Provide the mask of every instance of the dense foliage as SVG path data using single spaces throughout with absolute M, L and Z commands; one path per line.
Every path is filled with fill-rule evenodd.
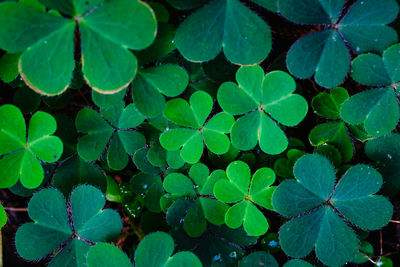
M 297 267 L 372 264 L 385 267 L 398 266 L 400 250 L 398 220 L 400 181 L 399 87 L 400 83 L 399 3 L 395 0 L 102 0 L 2 0 L 0 4 L 0 191 L 0 225 L 3 238 L 0 242 L 0 265 L 18 266 L 27 263 L 60 267 L 105 267 L 246 266 Z

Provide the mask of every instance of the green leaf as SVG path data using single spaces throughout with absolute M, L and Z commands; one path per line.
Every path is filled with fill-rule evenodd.
M 276 211 L 283 215 L 296 217 L 281 227 L 279 235 L 280 243 L 283 251 L 289 256 L 298 258 L 307 256 L 314 248 L 317 256 L 321 262 L 329 266 L 339 266 L 354 259 L 359 248 L 359 242 L 356 235 L 346 223 L 348 221 L 363 229 L 378 229 L 386 225 L 392 216 L 393 208 L 389 201 L 385 198 L 375 194 L 380 188 L 382 184 L 382 178 L 378 172 L 369 166 L 360 164 L 350 168 L 343 176 L 334 189 L 335 171 L 333 167 L 325 157 L 317 154 L 311 154 L 301 157 L 295 164 L 294 174 L 297 180 L 286 180 L 279 185 L 272 196 L 272 204 Z M 368 209 L 368 214 L 364 211 Z M 330 256 L 334 253 L 335 257 Z
M 399 9 L 397 1 L 391 0 L 384 4 L 380 1 L 376 0 L 366 1 L 356 1 L 350 8 L 344 16 L 340 16 L 344 8 L 345 0 L 316 2 L 312 0 L 300 1 L 302 2 L 291 0 L 279 0 L 278 3 L 279 10 L 282 15 L 293 22 L 303 24 L 318 24 L 325 25 L 330 29 L 326 29 L 309 34 L 297 41 L 291 48 L 288 53 L 286 62 L 289 70 L 292 74 L 298 78 L 311 78 L 315 73 L 315 79 L 318 84 L 324 87 L 332 88 L 340 84 L 344 79 L 349 69 L 350 58 L 350 54 L 345 44 L 348 44 L 351 49 L 357 53 L 370 51 L 381 52 L 390 45 L 396 42 L 398 38 L 395 30 L 385 25 L 392 22 L 397 16 Z M 333 73 L 330 71 L 333 67 L 336 71 Z
M 327 200 L 331 194 L 333 190 L 335 181 L 335 172 L 334 168 L 329 160 L 324 157 L 317 154 L 308 154 L 300 158 L 296 163 L 294 167 L 294 174 L 296 178 L 303 187 L 308 190 L 313 194 L 319 197 L 323 200 Z M 309 174 L 312 173 L 312 176 Z
M 78 239 L 72 239 L 72 241 L 67 244 L 64 249 L 61 250 L 52 260 L 49 265 L 49 267 L 69 266 L 74 267 L 86 266 L 87 254 L 91 246 L 87 243 Z
M 43 0 L 48 7 L 57 9 L 73 18 L 64 18 L 57 12 L 47 12 L 38 9 L 35 5 L 26 5 L 22 3 L 3 3 L 0 7 L 1 21 L 15 21 L 15 23 L 9 23 L 0 30 L 0 47 L 11 53 L 22 52 L 19 63 L 19 71 L 21 76 L 32 89 L 42 94 L 49 95 L 56 95 L 66 91 L 73 77 L 72 73 L 75 67 L 74 58 L 75 28 L 79 26 L 81 45 L 81 57 L 83 73 L 87 83 L 97 91 L 110 94 L 124 89 L 133 79 L 137 70 L 137 59 L 128 49 L 140 50 L 150 46 L 155 38 L 157 27 L 155 16 L 151 8 L 141 1 L 136 0 L 132 1 L 115 0 L 104 2 L 100 0 L 67 2 L 62 4 L 49 0 Z
M 12 105 L 4 105 L 0 107 L 0 155 L 8 154 L 0 160 L 0 175 L 7 178 L 2 180 L 0 187 L 5 188 L 13 186 L 19 179 L 24 187 L 32 189 L 37 187 L 42 183 L 44 176 L 43 169 L 38 159 L 47 162 L 52 162 L 56 161 L 61 157 L 63 150 L 63 146 L 62 142 L 59 138 L 51 135 L 56 131 L 57 126 L 55 119 L 47 113 L 39 111 L 34 114 L 30 121 L 28 131 L 28 137 L 26 141 L 26 128 L 24 119 L 20 110 L 16 107 Z
M 208 1 L 206 0 L 167 0 L 167 3 L 177 9 L 190 9 L 198 7 Z
M 69 23 L 31 46 L 20 56 L 19 67 L 19 71 L 26 84 L 38 93 L 50 96 L 52 96 L 60 94 L 67 90 L 72 78 L 72 74 L 75 66 L 73 58 L 74 49 L 73 42 L 75 27 L 74 23 Z
M 293 259 L 289 261 L 284 264 L 283 267 L 311 267 L 314 266 L 309 263 L 303 260 L 297 259 Z
M 333 30 L 325 30 L 309 34 L 297 41 L 290 49 L 287 55 L 287 67 L 291 73 L 298 78 L 303 79 L 311 78 L 315 74 L 315 79 L 318 84 L 324 87 L 331 88 L 335 87 L 341 83 L 344 79 L 349 70 L 350 62 L 350 54 L 344 42 L 339 33 Z M 330 71 L 334 66 L 335 70 L 334 76 Z
M 175 97 L 183 92 L 188 85 L 189 79 L 187 72 L 182 68 L 176 65 L 164 65 L 146 69 L 139 72 L 132 85 L 132 92 L 135 105 L 139 112 L 148 117 L 153 117 L 163 112 L 165 107 L 165 101 L 162 94 L 168 97 Z
M 7 215 L 1 203 L 0 204 L 0 228 L 1 228 L 6 224 L 7 220 Z
M 86 251 L 89 250 L 89 245 L 81 241 L 83 238 L 92 242 L 111 241 L 118 236 L 122 228 L 121 219 L 116 211 L 108 209 L 102 210 L 105 203 L 104 197 L 100 190 L 88 185 L 80 185 L 72 193 L 70 199 L 70 205 L 72 212 L 73 223 L 69 221 L 69 217 L 67 213 L 67 207 L 62 193 L 55 189 L 51 188 L 44 189 L 35 194 L 30 201 L 28 205 L 28 213 L 33 222 L 26 223 L 19 228 L 16 234 L 16 245 L 18 254 L 22 257 L 29 260 L 37 260 L 54 251 L 56 255 L 49 266 L 65 266 L 66 262 L 70 262 L 71 266 L 81 266 L 85 260 Z M 63 248 L 57 251 L 55 250 L 68 239 L 72 240 Z M 74 235 L 70 225 L 74 225 Z
M 79 236 L 94 242 L 111 241 L 118 237 L 121 231 L 122 227 L 121 219 L 119 215 L 116 211 L 109 209 L 102 210 L 105 204 L 104 196 L 100 190 L 91 186 L 83 185 L 78 187 L 72 192 L 70 200 L 74 225 L 74 229 Z
M 400 114 L 399 106 L 395 92 L 392 88 L 385 87 L 383 88 L 377 88 L 364 91 L 351 97 L 342 104 L 340 111 L 341 118 L 347 123 L 354 125 L 363 124 L 367 133 L 373 136 L 379 136 L 384 135 L 392 131 L 397 125 L 399 120 Z
M 193 253 L 189 252 L 180 252 L 172 256 L 174 249 L 174 242 L 171 236 L 163 232 L 155 232 L 146 236 L 138 246 L 135 252 L 135 263 L 137 267 L 154 266 L 191 266 L 198 267 L 202 266 L 200 260 Z M 155 254 L 158 257 L 154 257 Z
M 92 92 L 92 99 L 95 104 L 101 108 L 105 108 L 110 107 L 116 105 L 120 102 L 122 101 L 126 94 L 126 88 L 114 94 L 102 94 L 94 90 Z
M 179 51 L 186 59 L 196 62 L 201 62 L 210 60 L 216 57 L 222 49 L 226 57 L 230 62 L 242 65 L 249 65 L 261 62 L 266 58 L 271 49 L 271 33 L 268 25 L 260 18 L 238 0 L 225 0 L 223 1 L 215 0 L 205 5 L 190 16 L 179 26 L 175 38 L 176 46 Z M 241 33 L 246 31 L 246 35 Z
M 15 237 L 16 247 L 18 254 L 25 259 L 32 260 L 37 260 L 45 256 L 55 249 L 72 235 L 72 231 L 68 220 L 67 209 L 63 195 L 55 189 L 50 188 L 42 190 L 34 195 L 31 199 L 28 206 L 28 212 L 29 216 L 35 223 L 27 223 L 21 226 L 18 230 Z
M 317 95 L 313 97 L 311 105 L 316 114 L 323 117 L 330 119 L 340 119 L 340 106 L 345 100 L 349 98 L 349 94 L 348 94 L 347 90 L 341 87 L 337 87 L 330 90 L 330 93 L 322 92 Z
M 398 1 L 393 0 L 387 1 L 384 3 L 378 0 L 374 0 L 372 1 L 357 1 L 349 10 L 340 22 L 338 26 L 338 29 L 353 50 L 358 53 L 369 52 L 367 51 L 381 52 L 392 44 L 397 42 L 398 38 L 396 31 L 392 28 L 385 25 L 394 21 L 398 15 L 399 9 Z
M 165 190 L 173 196 L 178 196 L 176 197 L 185 196 L 189 196 L 194 197 L 196 196 L 196 192 L 194 188 L 194 186 L 191 180 L 184 175 L 179 173 L 172 173 L 165 177 L 163 184 Z
M 257 251 L 250 254 L 245 257 L 240 261 L 238 266 L 241 267 L 253 267 L 264 266 L 279 267 L 278 263 L 273 256 L 263 251 Z
M 393 206 L 387 199 L 381 196 L 370 196 L 377 192 L 382 187 L 382 176 L 374 169 L 366 165 L 359 164 L 359 165 L 353 167 L 348 170 L 337 185 L 331 201 L 334 207 L 350 221 L 361 229 L 370 230 L 374 230 L 379 229 L 386 225 L 393 215 Z M 368 208 L 368 213 L 362 211 L 363 208 Z
M 21 3 L 9 2 L 3 2 L 0 6 L 0 25 L 3 25 L 0 29 L 0 47 L 10 53 L 21 52 L 33 45 L 39 40 L 62 28 L 68 24 L 69 20 L 55 16 Z
M 224 111 L 236 115 L 241 115 L 251 111 L 251 112 L 239 118 L 233 125 L 231 131 L 231 135 L 232 145 L 236 148 L 242 150 L 249 150 L 255 147 L 258 142 L 263 152 L 270 154 L 278 154 L 284 151 L 288 144 L 287 139 L 283 132 L 271 118 L 286 126 L 294 126 L 301 122 L 307 113 L 308 105 L 304 98 L 299 95 L 293 93 L 295 89 L 295 84 L 294 79 L 287 74 L 281 71 L 277 71 L 271 72 L 264 76 L 263 70 L 258 66 L 253 66 L 249 67 L 241 67 L 236 74 L 237 85 L 232 82 L 226 82 L 222 84 L 218 90 L 217 100 Z M 274 139 L 274 143 L 269 141 Z
M 399 59 L 400 49 L 400 45 L 396 44 L 386 49 L 383 53 L 381 57 L 375 54 L 371 53 L 362 54 L 353 60 L 351 68 L 351 76 L 355 81 L 364 85 L 375 86 L 389 86 L 396 83 L 400 81 L 400 74 L 398 69 L 396 63 Z
M 398 163 L 399 158 L 400 160 L 400 135 L 396 133 L 394 133 L 384 136 L 368 141 L 365 146 L 365 153 L 370 159 L 375 161 L 378 169 L 384 178 L 383 191 L 386 195 L 393 196 L 400 188 L 399 178 L 400 169 Z
M 124 253 L 117 247 L 113 245 L 106 243 L 98 243 L 90 248 L 87 257 L 87 263 L 88 267 L 98 267 L 103 266 L 114 267 L 131 267 L 132 264 L 128 256 Z
M 318 125 L 310 131 L 309 137 L 310 143 L 314 146 L 320 146 L 325 144 L 329 144 L 335 147 L 340 151 L 343 161 L 343 162 L 347 162 L 353 157 L 354 153 L 354 148 L 353 143 L 350 137 L 345 124 L 340 121 L 336 121 L 332 122 L 329 122 Z
M 87 184 L 95 186 L 99 188 L 104 192 L 106 191 L 107 185 L 106 177 L 100 168 L 96 165 L 92 163 L 84 161 L 77 156 L 73 156 L 62 163 L 57 169 L 53 177 L 52 185 L 62 192 L 66 198 L 71 193 L 74 187 L 80 184 Z
M 278 0 L 278 4 L 280 13 L 285 17 L 291 21 L 296 23 L 303 24 L 329 24 L 334 22 L 338 19 L 345 1 L 344 0 L 340 0 L 332 2 L 322 1 L 305 0 L 301 1 L 289 0 Z
M 179 128 L 167 129 L 160 137 L 160 143 L 162 147 L 169 151 L 175 151 L 180 149 L 180 154 L 183 160 L 193 164 L 199 161 L 203 153 L 203 141 L 212 152 L 219 154 L 224 154 L 229 150 L 230 142 L 226 134 L 230 132 L 231 126 L 234 120 L 233 116 L 225 113 L 219 113 L 214 116 L 204 125 L 204 124 L 211 112 L 213 105 L 212 97 L 203 91 L 197 91 L 190 96 L 190 104 L 183 99 L 177 98 L 168 101 L 164 113 L 167 118 L 178 125 L 189 128 Z
M 18 75 L 18 63 L 20 55 L 20 53 L 6 53 L 0 57 L 0 79 L 7 83 L 8 83 L 14 80 Z
M 113 133 L 113 128 L 106 122 L 100 116 L 97 112 L 93 110 L 88 108 L 84 108 L 78 112 L 75 120 L 75 124 L 78 131 L 87 134 L 79 139 L 77 148 L 80 157 L 88 161 L 92 161 L 98 158 L 104 150 L 108 141 Z
M 85 78 L 89 85 L 92 89 L 104 94 L 111 94 L 116 93 L 124 89 L 131 82 L 135 75 L 135 71 L 137 68 L 137 61 L 134 55 L 125 48 L 118 44 L 113 42 L 94 31 L 88 24 L 81 22 L 80 27 L 82 42 L 82 70 Z M 95 47 L 98 49 L 91 49 Z
M 278 0 L 252 0 L 252 1 L 261 6 L 271 11 L 276 12 L 278 11 Z
M 273 209 L 270 200 L 273 192 L 275 188 L 269 186 L 275 181 L 275 175 L 271 169 L 267 168 L 258 169 L 251 179 L 250 169 L 247 164 L 241 161 L 234 161 L 229 164 L 226 171 L 227 179 L 221 179 L 216 182 L 214 186 L 214 195 L 219 200 L 228 203 L 237 203 L 229 208 L 225 216 L 225 223 L 231 228 L 238 228 L 243 224 L 245 230 L 249 235 L 258 236 L 264 234 L 268 228 L 268 223 L 262 212 L 253 204 L 257 204 L 268 209 Z

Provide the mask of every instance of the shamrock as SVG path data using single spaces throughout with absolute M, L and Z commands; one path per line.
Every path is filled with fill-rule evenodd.
M 346 0 L 326 1 L 304 0 L 278 0 L 279 13 L 289 20 L 295 23 L 313 25 L 324 25 L 323 29 L 307 35 L 298 40 L 289 50 L 286 60 L 287 66 L 291 74 L 302 79 L 309 78 L 315 74 L 315 79 L 318 84 L 324 87 L 331 88 L 335 87 L 343 81 L 348 72 L 350 64 L 350 48 L 356 53 L 362 53 L 368 51 L 382 52 L 386 48 L 398 40 L 396 31 L 386 25 L 395 20 L 399 10 L 399 6 L 396 0 L 381 1 L 377 0 L 358 0 L 349 9 L 346 14 L 342 15 Z
M 227 179 L 222 179 L 216 182 L 214 188 L 214 194 L 217 199 L 227 203 L 236 203 L 229 208 L 225 216 L 225 222 L 229 227 L 234 229 L 239 227 L 243 224 L 245 230 L 249 235 L 256 236 L 263 235 L 267 231 L 269 226 L 267 220 L 261 211 L 254 205 L 256 204 L 268 209 L 272 210 L 271 198 L 276 186 L 271 186 L 275 181 L 275 173 L 270 168 L 262 168 L 257 170 L 252 177 L 249 166 L 245 163 L 241 161 L 234 161 L 228 165 L 226 171 Z
M 390 202 L 384 196 L 374 195 L 382 186 L 382 177 L 375 169 L 363 164 L 356 165 L 349 169 L 335 187 L 335 169 L 327 158 L 318 154 L 307 154 L 299 159 L 294 166 L 294 175 L 296 180 L 290 179 L 283 182 L 277 187 L 272 197 L 272 203 L 275 210 L 285 216 L 294 216 L 296 217 L 281 227 L 279 235 L 280 244 L 284 252 L 291 257 L 299 258 L 307 256 L 315 246 L 316 256 L 325 264 L 331 266 L 339 266 L 354 259 L 359 248 L 359 241 L 355 233 L 347 224 L 347 221 L 364 230 L 373 230 L 378 229 L 386 225 L 392 216 L 393 208 Z
M 51 0 L 41 0 L 47 7 L 59 11 L 67 17 L 62 16 L 58 13 L 41 10 L 23 3 L 5 2 L 0 4 L 0 47 L 10 53 L 22 52 L 18 64 L 20 75 L 31 88 L 37 92 L 47 95 L 55 95 L 60 94 L 66 90 L 71 82 L 73 71 L 75 67 L 74 53 L 81 56 L 82 69 L 85 80 L 94 90 L 108 94 L 117 92 L 125 88 L 133 79 L 137 70 L 137 62 L 136 58 L 129 49 L 140 50 L 149 46 L 155 38 L 157 25 L 154 13 L 146 4 L 138 0 L 92 0 L 88 1 L 78 0 L 63 1 Z M 74 47 L 79 39 L 78 46 Z
M 18 230 L 15 237 L 16 248 L 19 255 L 25 259 L 30 260 L 37 260 L 55 251 L 60 245 L 69 240 L 65 247 L 58 251 L 56 255 L 51 261 L 50 266 L 64 266 L 66 262 L 74 261 L 75 266 L 83 266 L 86 261 L 86 254 L 90 247 L 91 242 L 95 243 L 114 240 L 119 234 L 122 228 L 121 218 L 116 211 L 109 209 L 103 209 L 105 202 L 102 192 L 94 187 L 86 185 L 81 185 L 72 192 L 69 202 L 72 212 L 72 221 L 70 222 L 67 211 L 67 207 L 62 193 L 53 188 L 47 188 L 40 191 L 33 196 L 30 201 L 28 207 L 28 213 L 33 222 L 23 224 Z
M 114 170 L 121 170 L 126 167 L 129 161 L 129 155 L 133 155 L 136 150 L 144 146 L 146 142 L 145 137 L 140 133 L 132 129 L 142 123 L 144 118 L 136 109 L 132 103 L 124 108 L 124 103 L 122 101 L 116 105 L 108 108 L 104 108 L 100 110 L 104 118 L 100 114 L 94 110 L 89 108 L 85 108 L 79 111 L 75 121 L 76 127 L 79 132 L 86 134 L 79 139 L 78 144 L 78 155 L 85 160 L 90 161 L 97 160 L 106 148 L 108 142 L 111 140 L 107 153 L 107 162 L 110 168 Z
M 308 105 L 305 99 L 301 96 L 293 93 L 296 87 L 294 79 L 286 73 L 281 71 L 273 71 L 264 76 L 264 72 L 260 66 L 241 67 L 236 74 L 236 78 L 238 85 L 232 82 L 225 82 L 219 87 L 217 96 L 218 102 L 223 110 L 234 115 L 246 114 L 241 117 L 233 124 L 231 132 L 231 140 L 234 147 L 240 150 L 249 150 L 255 147 L 258 142 L 262 151 L 268 154 L 278 154 L 284 151 L 288 145 L 288 140 L 281 128 L 276 124 L 275 120 L 285 126 L 294 126 L 301 122 L 308 110 Z
M 29 188 L 36 188 L 42 183 L 44 176 L 44 172 L 41 164 L 39 160 L 46 162 L 55 162 L 60 158 L 63 152 L 63 142 L 57 137 L 51 135 L 56 131 L 57 125 L 56 120 L 49 114 L 45 112 L 39 111 L 34 114 L 29 123 L 28 136 L 26 132 L 26 126 L 24 118 L 20 110 L 13 105 L 6 104 L 0 107 L 0 156 L 5 155 L 0 161 L 0 188 L 7 188 L 16 184 L 19 178 L 24 187 Z
M 223 154 L 229 151 L 230 145 L 230 141 L 226 134 L 230 132 L 234 119 L 232 115 L 222 112 L 215 115 L 206 122 L 213 108 L 213 102 L 210 95 L 202 91 L 197 91 L 190 96 L 190 106 L 185 99 L 177 98 L 173 99 L 167 102 L 164 114 L 169 120 L 182 127 L 178 127 L 170 129 L 161 134 L 160 139 L 160 143 L 167 151 L 174 151 L 180 149 L 181 158 L 189 163 L 194 163 L 198 162 L 203 153 L 203 142 L 212 153 L 219 154 Z
M 197 163 L 190 168 L 189 175 L 190 178 L 180 173 L 172 173 L 165 177 L 163 185 L 167 193 L 165 197 L 175 199 L 183 197 L 188 197 L 196 200 L 193 202 L 188 202 L 188 206 L 186 214 L 184 218 L 183 225 L 184 229 L 190 237 L 198 237 L 203 234 L 207 226 L 206 220 L 216 225 L 220 225 L 224 223 L 224 218 L 229 206 L 222 202 L 212 198 L 214 185 L 216 183 L 220 180 L 226 178 L 226 173 L 222 170 L 216 170 L 210 174 L 207 166 L 201 163 Z M 167 213 L 171 213 L 170 209 L 172 210 L 181 205 L 182 203 L 177 202 L 172 204 Z

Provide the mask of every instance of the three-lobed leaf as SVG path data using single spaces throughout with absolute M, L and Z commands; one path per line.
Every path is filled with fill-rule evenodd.
M 254 148 L 258 142 L 262 151 L 268 154 L 278 154 L 284 151 L 287 147 L 288 141 L 282 129 L 277 125 L 276 121 L 285 126 L 294 126 L 300 123 L 304 118 L 308 109 L 308 105 L 305 99 L 301 96 L 297 94 L 293 94 L 296 88 L 295 80 L 287 73 L 280 71 L 274 71 L 265 75 L 261 67 L 257 65 L 249 67 L 242 67 L 237 71 L 236 76 L 237 84 L 230 82 L 225 82 L 219 87 L 217 96 L 218 102 L 223 110 L 234 115 L 243 115 L 233 124 L 231 132 L 231 140 L 234 147 L 240 150 L 249 150 Z
M 44 177 L 44 172 L 42 167 L 40 161 L 49 162 L 55 162 L 60 158 L 63 152 L 63 142 L 57 137 L 52 135 L 56 131 L 57 125 L 56 121 L 50 114 L 40 111 L 37 112 L 31 117 L 28 128 L 28 134 L 26 131 L 26 126 L 24 118 L 20 110 L 16 107 L 12 105 L 7 104 L 0 107 L 0 155 L 6 155 L 0 159 L 0 174 L 2 178 L 0 182 L 0 187 L 7 188 L 15 185 L 19 179 L 23 186 L 30 189 L 38 187 L 41 183 Z
M 286 180 L 279 185 L 273 194 L 272 203 L 276 211 L 286 216 L 297 216 L 282 226 L 279 236 L 282 249 L 289 256 L 298 258 L 307 256 L 314 248 L 317 256 L 324 264 L 331 266 L 337 266 L 353 259 L 358 251 L 359 243 L 356 235 L 343 219 L 347 220 L 358 227 L 365 230 L 373 230 L 378 229 L 386 225 L 392 216 L 393 208 L 390 202 L 385 198 L 375 194 L 382 185 L 382 177 L 377 171 L 366 165 L 360 164 L 350 168 L 343 176 L 335 187 L 335 170 L 331 163 L 323 156 L 316 154 L 308 154 L 299 159 L 295 164 L 294 173 L 296 180 Z M 333 252 L 336 257 L 331 257 Z

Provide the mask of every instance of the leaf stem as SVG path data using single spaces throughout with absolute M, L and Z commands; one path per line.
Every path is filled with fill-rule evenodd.
M 27 208 L 18 208 L 8 207 L 4 207 L 4 211 L 5 210 L 17 212 L 27 212 Z

